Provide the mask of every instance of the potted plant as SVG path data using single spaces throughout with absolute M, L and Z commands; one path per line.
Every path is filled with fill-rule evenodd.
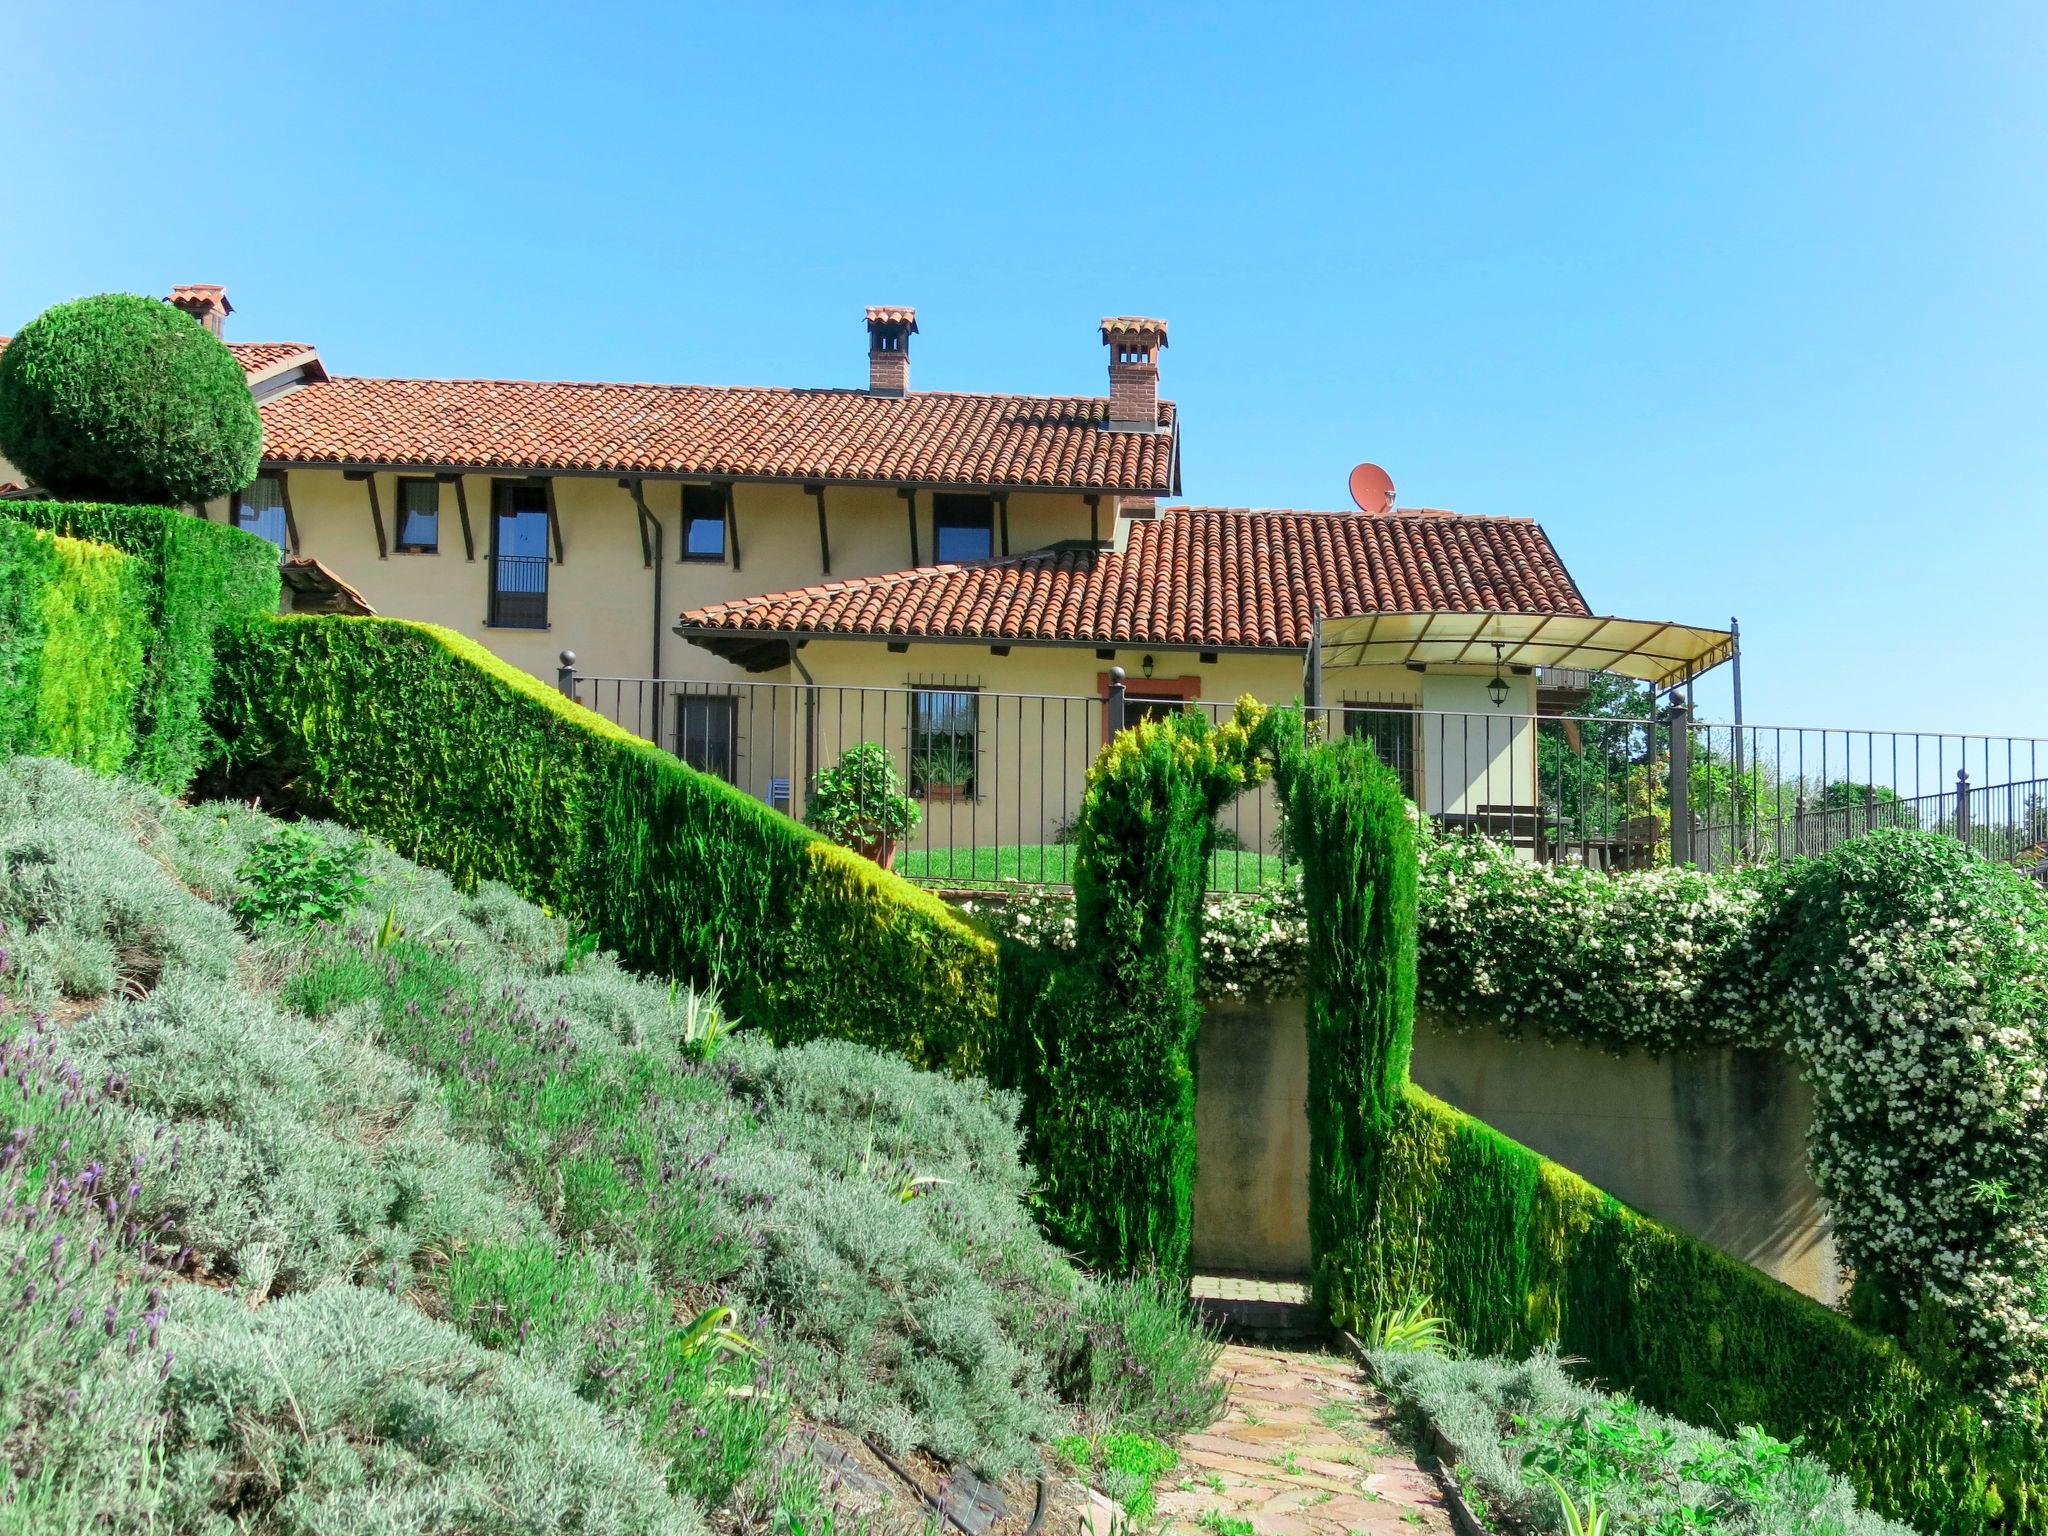
M 920 807 L 903 792 L 902 782 L 886 749 L 876 742 L 861 742 L 847 749 L 836 764 L 820 773 L 805 810 L 809 826 L 888 869 L 892 866 L 900 841 L 916 829 L 921 819 Z
M 916 754 L 912 764 L 914 791 L 930 801 L 955 802 L 970 799 L 976 764 L 972 752 L 961 747 L 957 742 L 944 741 Z

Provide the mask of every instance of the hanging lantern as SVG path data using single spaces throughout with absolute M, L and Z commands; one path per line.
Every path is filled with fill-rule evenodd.
M 1494 675 L 1487 685 L 1487 693 L 1495 709 L 1502 708 L 1507 700 L 1510 689 L 1502 670 L 1502 642 L 1493 642 L 1496 654 Z

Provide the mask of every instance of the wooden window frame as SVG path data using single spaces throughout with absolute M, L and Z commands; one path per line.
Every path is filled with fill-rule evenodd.
M 395 480 L 394 505 L 396 520 L 392 549 L 395 554 L 438 554 L 440 550 L 440 481 L 434 476 L 396 476 Z M 435 536 L 432 544 L 424 544 L 406 539 L 407 521 L 406 492 L 409 485 L 424 485 L 432 489 Z
M 728 494 L 723 487 L 684 484 L 681 493 L 681 537 L 679 543 L 679 562 L 723 566 L 730 563 L 732 520 Z M 717 523 L 720 534 L 720 548 L 716 554 L 693 552 L 689 546 L 692 527 L 699 522 Z M 693 511 L 691 504 L 693 497 L 700 501 L 700 510 Z
M 996 518 L 996 499 L 992 496 L 963 493 L 934 493 L 931 515 L 931 541 L 932 559 L 935 564 L 949 563 L 941 556 L 941 532 L 948 529 L 966 529 L 988 533 L 988 553 L 963 563 L 994 558 L 997 551 Z
M 973 801 L 981 798 L 980 759 L 982 732 L 979 683 L 911 683 L 906 760 L 908 793 L 927 802 Z M 969 782 L 963 786 L 919 784 L 917 777 L 920 742 L 921 701 L 928 695 L 964 695 L 972 700 L 970 728 L 965 732 L 954 731 L 943 733 L 956 739 L 964 735 L 971 738 L 968 750 L 973 762 Z M 933 734 L 927 731 L 922 734 L 928 741 Z
M 553 561 L 544 557 L 540 565 L 544 583 L 539 593 L 542 622 L 535 624 L 504 623 L 500 617 L 501 592 L 498 585 L 500 573 L 500 526 L 503 516 L 542 512 L 552 525 L 552 499 L 545 484 L 531 480 L 498 479 L 492 481 L 489 536 L 486 627 L 541 632 L 552 628 L 552 580 L 548 572 Z M 544 499 L 540 508 L 519 508 L 514 504 L 520 491 L 538 492 Z
M 1163 702 L 1176 700 L 1184 704 L 1201 699 L 1202 678 L 1198 675 L 1184 675 L 1177 677 L 1125 678 L 1127 713 L 1130 701 Z M 1098 693 L 1106 702 L 1110 688 L 1110 674 L 1105 670 L 1097 673 Z M 1105 744 L 1110 740 L 1109 715 L 1105 707 L 1102 716 L 1102 738 Z

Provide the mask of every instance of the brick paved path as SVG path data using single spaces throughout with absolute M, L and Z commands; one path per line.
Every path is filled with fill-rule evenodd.
M 1400 1443 L 1391 1409 L 1349 1361 L 1321 1353 L 1233 1345 L 1226 1347 L 1218 1367 L 1232 1381 L 1226 1413 L 1206 1431 L 1183 1439 L 1180 1465 L 1163 1483 L 1156 1504 L 1171 1531 L 1220 1536 L 1344 1536 L 1351 1532 L 1411 1536 L 1452 1530 L 1438 1486 Z

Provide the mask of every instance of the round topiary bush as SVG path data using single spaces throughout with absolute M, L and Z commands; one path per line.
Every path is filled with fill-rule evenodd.
M 64 499 L 192 505 L 220 497 L 251 482 L 260 463 L 261 423 L 238 361 L 223 343 L 192 318 L 166 303 L 133 295 L 102 294 L 55 306 L 31 321 L 0 353 L 0 451 L 36 486 Z

